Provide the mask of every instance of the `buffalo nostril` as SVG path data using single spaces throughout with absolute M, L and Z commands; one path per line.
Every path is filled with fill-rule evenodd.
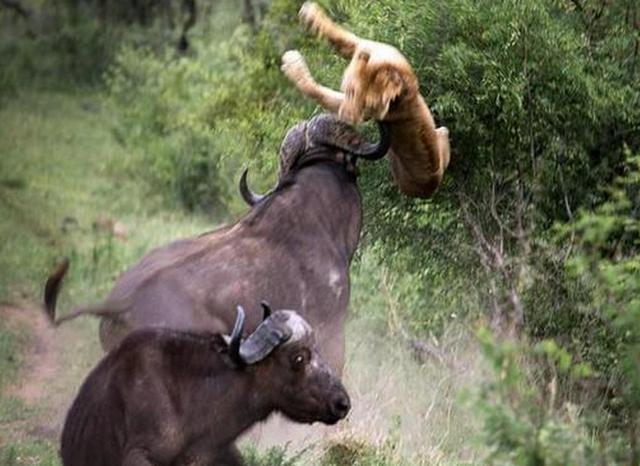
M 349 397 L 343 394 L 338 395 L 332 402 L 331 407 L 332 414 L 339 418 L 344 418 L 348 413 L 351 407 Z

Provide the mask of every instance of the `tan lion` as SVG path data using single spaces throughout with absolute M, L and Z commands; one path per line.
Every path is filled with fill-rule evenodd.
M 375 119 L 388 123 L 391 139 L 390 157 L 392 174 L 401 191 L 408 196 L 424 198 L 430 197 L 440 185 L 445 170 L 449 163 L 450 151 L 447 127 L 436 128 L 432 114 L 420 93 L 418 80 L 411 66 L 403 55 L 395 48 L 387 44 L 363 39 L 337 25 L 314 2 L 307 2 L 300 8 L 299 17 L 308 29 L 325 38 L 342 56 L 351 60 L 344 74 L 340 92 L 325 87 L 314 80 L 302 55 L 297 51 L 287 51 L 282 58 L 282 70 L 301 92 L 315 100 L 325 109 L 338 114 L 340 118 L 354 125 L 368 119 Z

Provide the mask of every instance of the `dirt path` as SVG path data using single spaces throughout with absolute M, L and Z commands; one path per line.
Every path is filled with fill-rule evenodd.
M 32 305 L 22 305 L 20 306 L 7 306 L 0 308 L 0 315 L 7 320 L 9 328 L 15 329 L 22 328 L 26 329 L 28 336 L 28 341 L 25 351 L 22 356 L 22 365 L 17 383 L 8 387 L 7 394 L 24 402 L 28 405 L 33 405 L 43 398 L 48 382 L 53 378 L 60 365 L 58 354 L 53 350 L 54 336 L 55 330 L 49 323 L 43 311 Z
M 13 399 L 17 402 L 9 404 L 8 421 L 4 422 L 0 421 L 0 444 L 36 440 L 45 440 L 57 444 L 67 409 L 81 382 L 102 354 L 96 337 L 96 322 L 87 320 L 56 328 L 52 327 L 43 312 L 35 305 L 25 303 L 23 304 L 0 307 L 0 317 L 3 321 L 3 327 L 13 333 L 25 336 L 21 345 L 24 350 L 18 357 L 20 368 L 14 382 L 5 387 L 2 397 L 6 399 Z
M 25 350 L 20 356 L 20 368 L 15 381 L 6 387 L 4 396 L 14 398 L 20 402 L 21 409 L 30 414 L 1 426 L 8 440 L 16 440 L 28 437 L 33 437 L 52 440 L 56 438 L 61 424 L 61 411 L 52 407 L 45 408 L 43 403 L 50 395 L 49 389 L 61 366 L 60 356 L 56 349 L 55 330 L 49 323 L 43 312 L 36 306 L 28 304 L 1 306 L 0 315 L 8 329 L 18 334 L 25 335 L 26 341 L 24 345 Z

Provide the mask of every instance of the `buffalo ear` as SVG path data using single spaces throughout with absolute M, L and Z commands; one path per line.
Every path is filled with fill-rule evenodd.
M 268 318 L 269 318 L 273 311 L 272 311 L 271 307 L 268 302 L 264 301 L 262 301 L 261 304 L 263 311 L 263 320 L 265 320 Z

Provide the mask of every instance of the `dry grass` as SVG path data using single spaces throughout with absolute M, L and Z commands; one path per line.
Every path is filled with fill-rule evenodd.
M 464 390 L 472 390 L 482 377 L 481 360 L 475 339 L 466 329 L 452 326 L 443 337 L 439 349 L 442 356 L 437 360 L 419 361 L 406 341 L 378 335 L 365 318 L 357 318 L 347 325 L 347 358 L 344 381 L 352 399 L 352 410 L 347 419 L 334 427 L 293 425 L 280 419 L 272 420 L 250 435 L 248 442 L 256 441 L 261 449 L 286 445 L 288 457 L 299 457 L 299 464 L 384 464 L 441 465 L 473 463 L 480 457 L 480 448 L 476 441 L 478 425 L 471 405 L 464 400 Z

